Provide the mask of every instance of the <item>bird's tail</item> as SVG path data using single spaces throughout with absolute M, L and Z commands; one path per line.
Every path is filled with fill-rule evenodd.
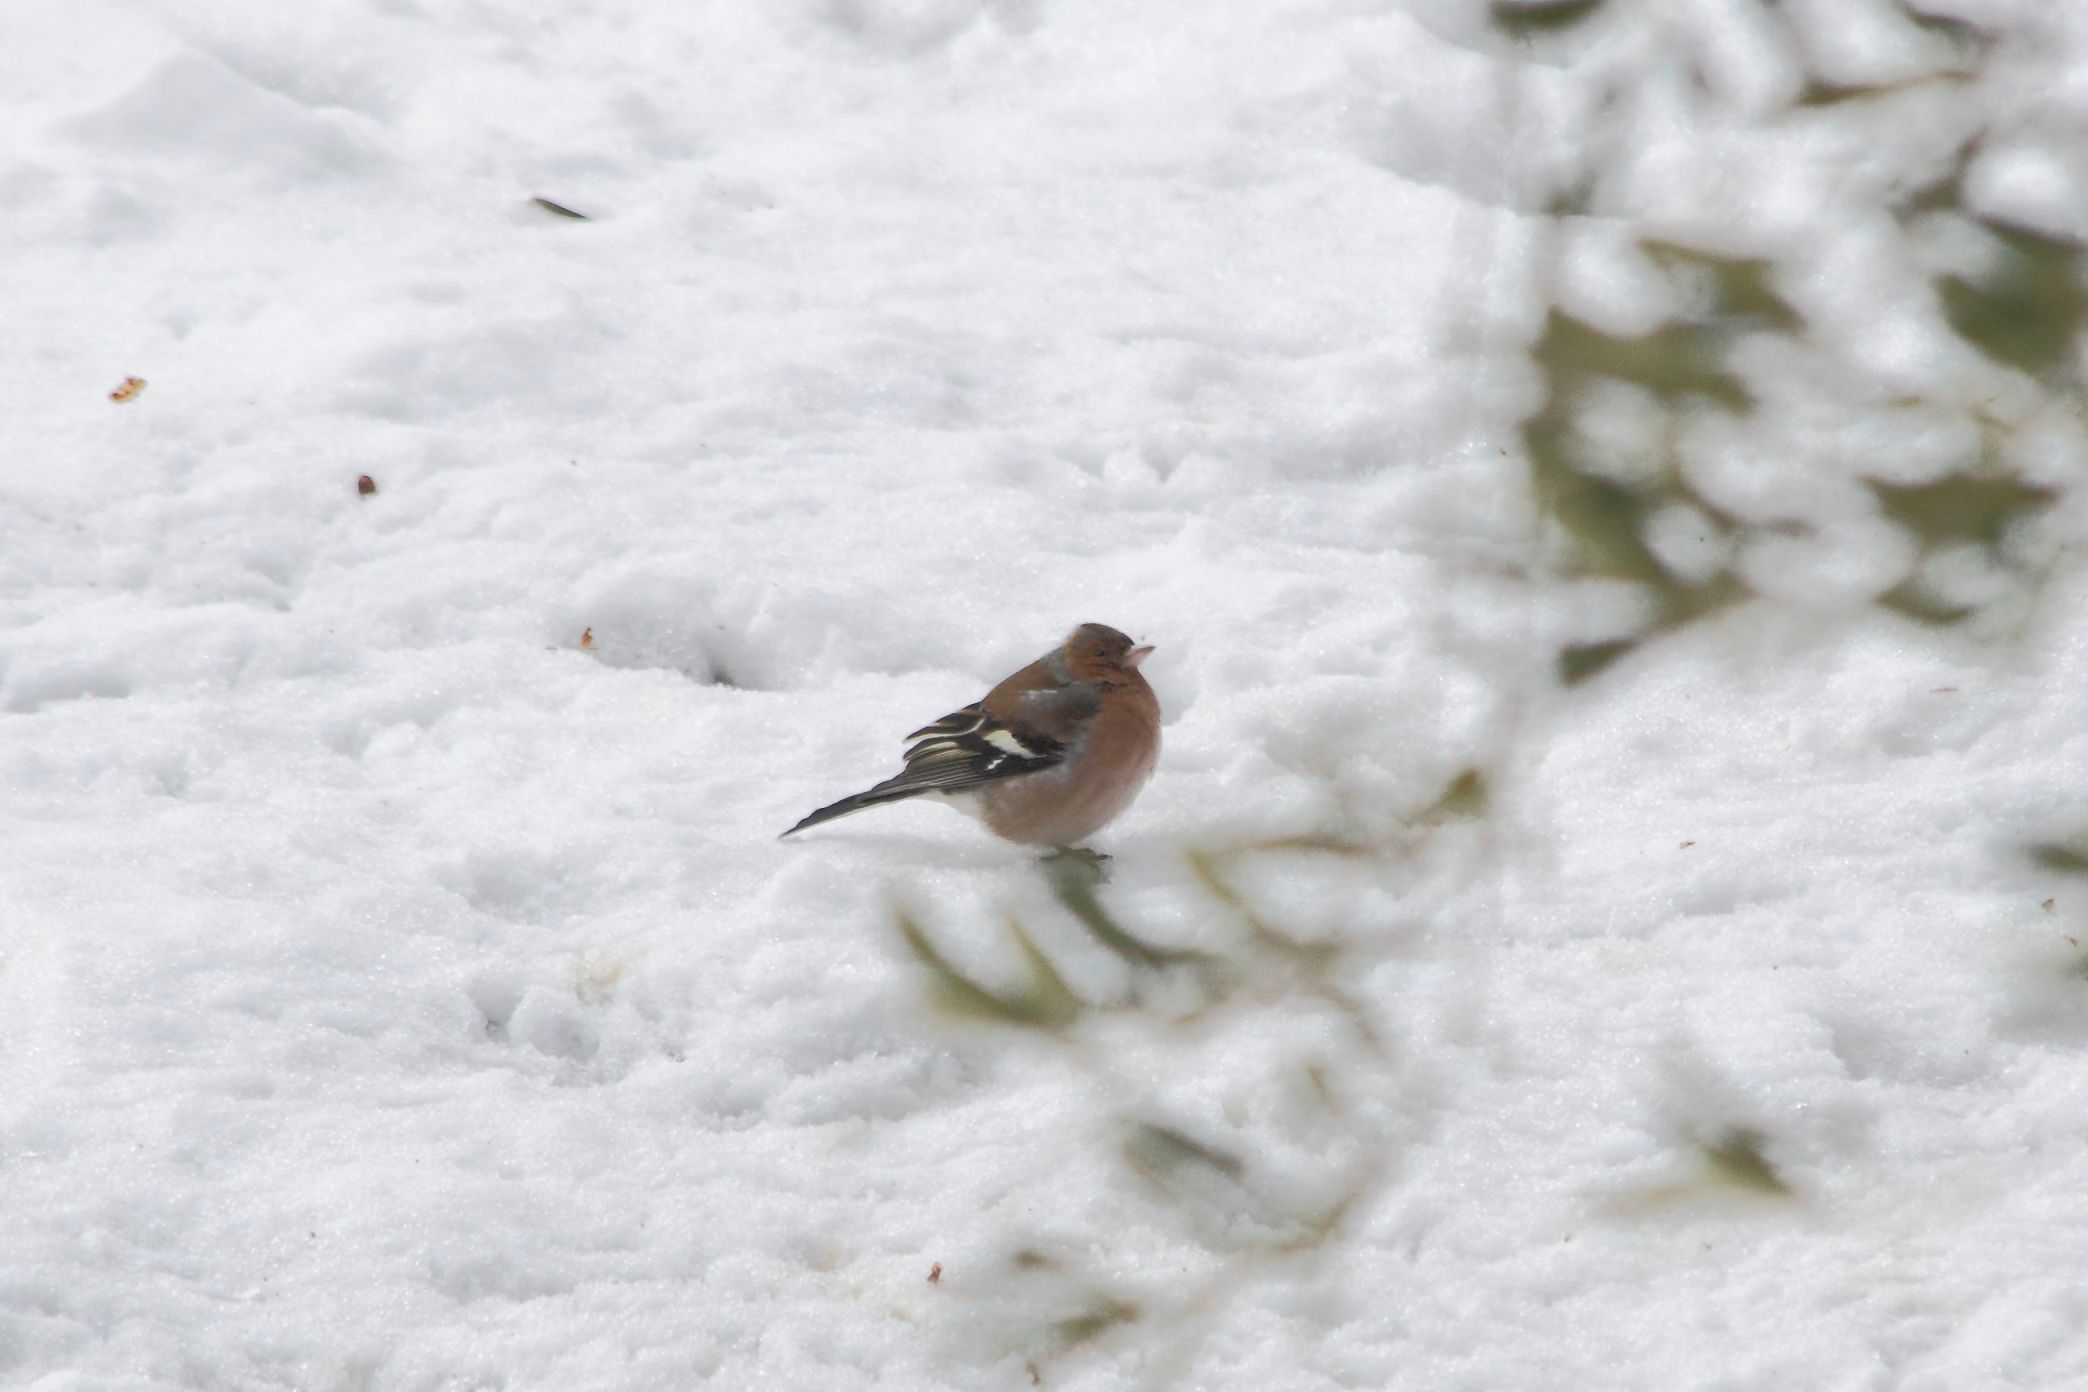
M 920 795 L 931 790 L 918 786 L 894 788 L 881 784 L 866 791 L 846 797 L 826 806 L 816 809 L 779 836 L 786 837 L 810 827 L 876 806 Z

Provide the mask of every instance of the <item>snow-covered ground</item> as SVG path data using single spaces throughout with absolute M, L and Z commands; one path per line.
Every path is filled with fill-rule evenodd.
M 1534 409 L 1540 231 L 1519 176 L 1572 144 L 1523 138 L 1562 97 L 1545 73 L 1477 52 L 1453 5 L 824 0 L 670 7 L 602 0 L 81 4 L 12 12 L 0 69 L 0 1075 L 0 1384 L 60 1389 L 1391 1388 L 2057 1389 L 2088 1384 L 2088 862 L 2024 849 L 2088 830 L 2088 587 L 2078 510 L 2055 509 L 2042 586 L 1998 639 L 1857 604 L 1747 603 L 1644 645 L 1592 681 L 1558 686 L 1554 651 L 1587 617 L 1546 587 L 1518 421 Z M 892 772 L 899 740 L 1090 619 L 1150 641 L 1168 741 L 1153 785 L 1097 843 L 1116 857 L 1098 907 L 945 809 L 907 804 L 776 841 L 803 812 Z

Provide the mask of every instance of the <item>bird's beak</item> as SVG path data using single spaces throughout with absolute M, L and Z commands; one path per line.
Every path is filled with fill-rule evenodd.
M 1153 645 L 1142 645 L 1130 649 L 1125 655 L 1123 662 L 1126 667 L 1136 669 L 1154 650 Z

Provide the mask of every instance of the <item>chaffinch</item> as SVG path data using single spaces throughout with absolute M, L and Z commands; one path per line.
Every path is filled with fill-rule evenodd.
M 1137 668 L 1152 650 L 1103 624 L 1076 627 L 1061 646 L 1000 682 L 982 699 L 909 735 L 903 771 L 869 789 L 815 810 L 782 836 L 877 805 L 924 795 L 936 795 L 981 818 L 990 830 L 1010 841 L 1070 848 L 1125 811 L 1152 773 L 1159 749 L 1160 713 L 1155 694 Z

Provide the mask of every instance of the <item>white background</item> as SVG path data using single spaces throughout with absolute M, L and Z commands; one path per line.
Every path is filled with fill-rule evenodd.
M 1556 74 L 1481 43 L 1483 26 L 1366 3 L 1159 5 L 962 0 L 121 5 L 14 6 L 0 74 L 0 1383 L 57 1389 L 1256 1388 L 1976 1389 L 2088 1386 L 2088 886 L 2021 850 L 2080 831 L 2088 744 L 2079 513 L 2060 508 L 2045 585 L 1997 638 L 1913 623 L 1867 604 L 1909 561 L 1874 525 L 1764 599 L 1651 643 L 1585 686 L 1557 687 L 1550 655 L 1599 619 L 1548 588 L 1516 422 L 1541 399 L 1523 351 L 1542 320 L 1529 175 L 1573 148 Z M 803 812 L 893 772 L 899 740 L 1091 619 L 1151 642 L 1168 743 L 1147 794 L 1096 842 L 1117 858 L 1105 901 L 1121 926 L 1198 959 L 1137 968 L 1070 919 L 1024 856 L 940 807 L 905 805 L 776 841 Z M 1057 1033 L 954 1019 L 900 916 L 990 990 L 1039 981 L 1024 936 L 1063 979 Z M 1775 56 L 1724 44 L 1739 86 Z M 1921 419 L 1872 446 L 1918 455 Z M 1475 769 L 1484 805 L 1438 798 Z

